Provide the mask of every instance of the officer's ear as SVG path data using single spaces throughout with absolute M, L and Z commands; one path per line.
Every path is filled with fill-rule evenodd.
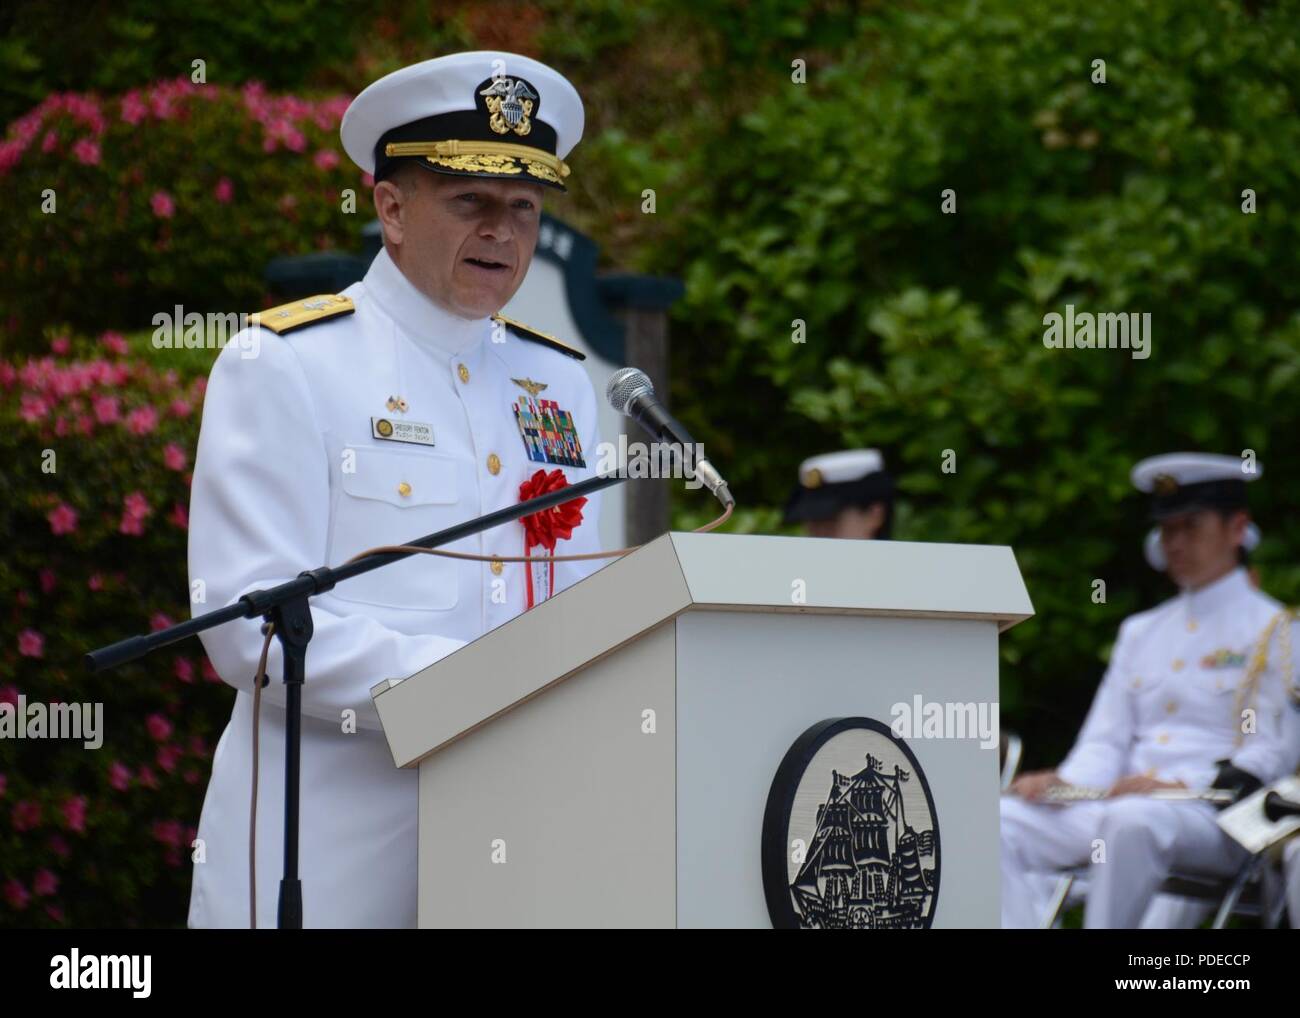
M 399 246 L 404 240 L 405 211 L 410 198 L 411 187 L 403 185 L 400 180 L 391 177 L 377 182 L 374 187 L 373 196 L 374 205 L 383 230 L 386 243 Z

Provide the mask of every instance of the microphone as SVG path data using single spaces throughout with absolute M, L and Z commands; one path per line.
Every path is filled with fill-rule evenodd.
M 685 447 L 696 444 L 682 425 L 674 418 L 657 398 L 652 383 L 645 373 L 633 366 L 618 369 L 609 379 L 606 392 L 607 400 L 616 411 L 635 420 L 656 440 Z M 724 479 L 707 458 L 702 457 L 694 463 L 694 475 L 726 507 L 734 506 L 735 502 Z

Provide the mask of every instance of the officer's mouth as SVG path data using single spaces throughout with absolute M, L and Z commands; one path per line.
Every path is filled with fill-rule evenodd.
M 508 273 L 511 269 L 510 265 L 489 259 L 471 258 L 467 258 L 463 261 L 475 270 L 488 273 L 501 274 Z

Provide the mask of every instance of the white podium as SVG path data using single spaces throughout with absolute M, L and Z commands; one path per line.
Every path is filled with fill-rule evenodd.
M 669 533 L 406 680 L 386 680 L 371 691 L 397 767 L 419 767 L 419 926 L 424 927 L 997 927 L 999 923 L 999 774 L 996 724 L 999 634 L 1034 611 L 1009 547 Z

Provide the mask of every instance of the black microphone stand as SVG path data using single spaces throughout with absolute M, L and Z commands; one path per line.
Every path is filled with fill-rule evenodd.
M 295 579 L 268 589 L 252 590 L 231 605 L 150 634 L 131 637 L 85 654 L 85 662 L 93 673 L 112 668 L 233 620 L 261 616 L 272 624 L 283 651 L 283 681 L 286 687 L 284 869 L 278 900 L 278 926 L 283 929 L 302 929 L 303 916 L 302 891 L 298 868 L 301 719 L 301 691 L 306 678 L 304 658 L 314 630 L 308 598 L 331 590 L 338 582 L 397 562 L 417 552 L 377 553 L 338 567 L 324 566 L 300 573 Z M 435 548 L 627 480 L 623 476 L 607 475 L 594 477 L 406 543 L 420 548 Z

